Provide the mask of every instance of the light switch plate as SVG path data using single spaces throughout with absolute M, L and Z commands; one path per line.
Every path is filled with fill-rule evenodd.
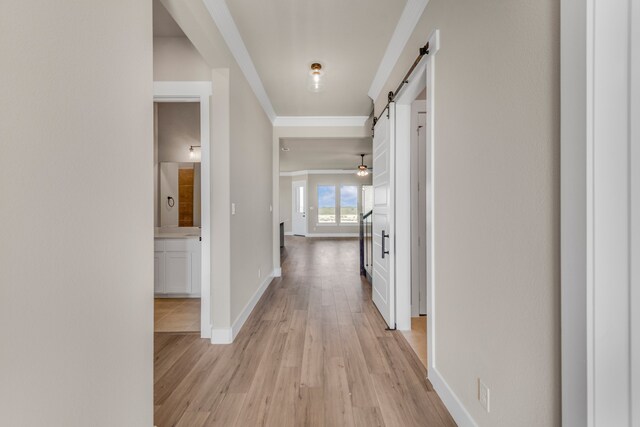
M 490 390 L 478 377 L 478 399 L 481 405 L 486 411 L 488 414 L 490 411 Z

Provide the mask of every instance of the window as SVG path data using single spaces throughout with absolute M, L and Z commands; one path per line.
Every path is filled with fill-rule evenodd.
M 334 186 L 319 185 L 317 188 L 318 202 L 318 224 L 336 224 L 336 187 Z
M 358 186 L 344 185 L 340 187 L 340 224 L 358 224 L 358 219 L 357 205 L 358 203 Z
M 297 187 L 298 190 L 296 196 L 297 201 L 296 202 L 296 212 L 299 213 L 304 213 L 305 209 L 304 208 L 304 189 L 305 187 L 301 185 Z

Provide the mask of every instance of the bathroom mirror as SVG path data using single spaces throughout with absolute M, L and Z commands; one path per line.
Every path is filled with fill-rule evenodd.
M 201 227 L 201 208 L 200 163 L 174 162 L 160 162 L 160 180 L 158 201 L 160 214 L 160 227 Z

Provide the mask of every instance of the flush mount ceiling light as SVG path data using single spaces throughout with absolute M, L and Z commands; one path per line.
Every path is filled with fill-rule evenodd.
M 195 148 L 199 148 L 202 146 L 198 145 L 191 145 L 189 148 L 189 154 L 190 158 L 194 158 L 196 157 Z
M 322 69 L 322 64 L 315 62 L 310 65 L 310 69 L 308 81 L 307 86 L 310 91 L 316 93 L 322 91 L 324 86 L 322 77 L 324 73 Z
M 364 163 L 364 158 L 365 154 L 361 154 L 361 163 L 358 167 L 357 175 L 363 177 L 368 175 L 369 173 L 367 166 Z
M 282 147 L 281 149 L 283 152 L 287 152 L 290 151 L 290 148 L 286 147 Z

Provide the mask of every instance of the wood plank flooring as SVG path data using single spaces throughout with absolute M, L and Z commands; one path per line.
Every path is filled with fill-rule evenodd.
M 357 240 L 288 238 L 283 253 L 283 277 L 273 280 L 232 345 L 212 345 L 195 334 L 155 334 L 155 426 L 165 426 L 455 426 L 454 421 L 425 377 L 425 369 L 400 332 L 386 331 L 384 322 L 371 301 L 371 286 L 359 276 Z
M 154 332 L 200 332 L 200 324 L 201 302 L 200 298 L 155 298 L 154 303 Z
M 402 331 L 402 333 L 405 338 L 418 357 L 425 368 L 427 367 L 427 351 L 426 328 L 427 316 L 411 317 L 411 330 L 407 331 Z

